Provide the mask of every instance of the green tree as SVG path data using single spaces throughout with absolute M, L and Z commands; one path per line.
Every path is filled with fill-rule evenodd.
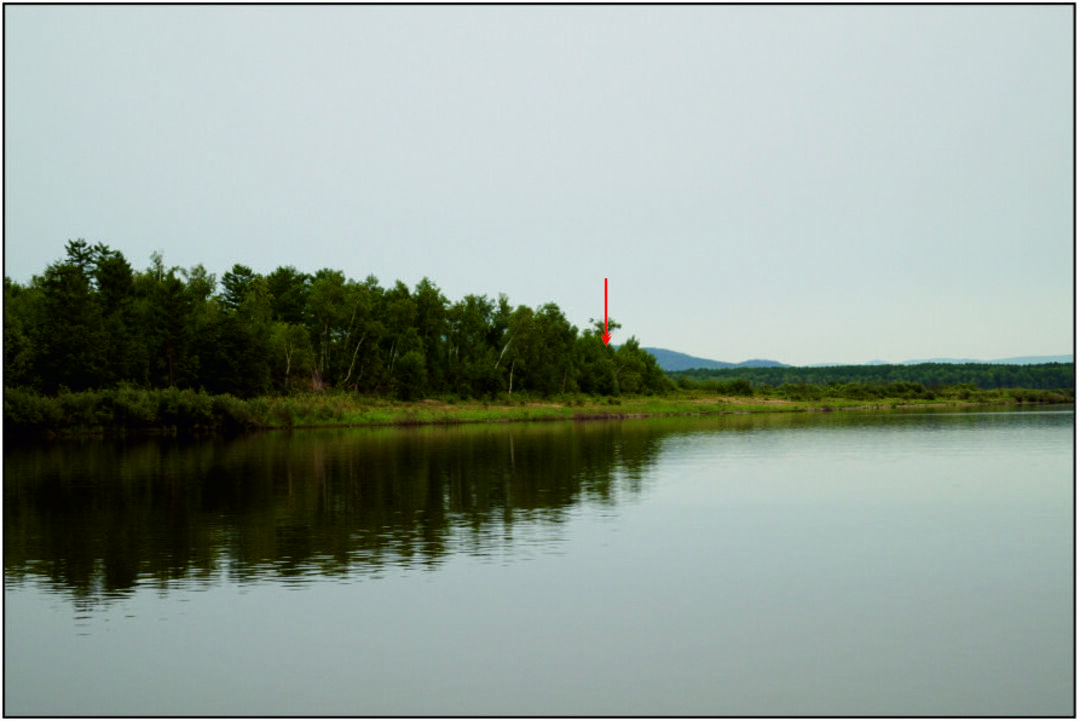
M 301 325 L 277 321 L 272 326 L 269 343 L 269 351 L 272 359 L 271 376 L 275 388 L 287 393 L 304 383 L 306 379 L 310 379 L 314 358 L 314 354 L 308 331 Z
M 347 361 L 342 386 L 370 390 L 386 382 L 386 375 L 380 372 L 381 358 L 377 347 L 385 332 L 385 325 L 379 320 L 382 291 L 375 277 L 369 275 L 363 284 L 353 282 L 347 283 L 345 295 L 346 303 L 351 309 L 349 320 L 342 338 L 344 357 Z
M 268 392 L 271 387 L 270 368 L 268 360 L 270 356 L 270 339 L 257 333 L 254 328 L 246 324 L 235 314 L 226 313 L 220 316 L 205 329 L 205 338 L 200 355 L 200 383 L 211 393 L 226 393 L 245 398 L 253 397 Z
M 111 250 L 103 244 L 96 244 L 93 248 L 93 284 L 96 289 L 96 301 L 100 310 L 104 343 L 102 372 L 98 381 L 99 385 L 114 386 L 120 382 L 137 378 L 140 374 L 140 369 L 145 366 L 147 355 L 139 330 L 136 312 L 134 273 L 132 267 L 120 252 Z
M 423 354 L 417 350 L 410 350 L 397 359 L 394 369 L 395 388 L 398 396 L 404 400 L 411 400 L 422 397 L 427 384 L 426 369 L 426 364 Z
M 610 344 L 604 344 L 601 337 L 604 331 L 603 321 L 593 321 L 593 327 L 583 332 L 576 347 L 576 364 L 579 369 L 579 387 L 582 392 L 595 395 L 617 395 L 621 392 L 618 380 L 618 367 L 615 361 L 615 351 Z M 609 318 L 607 325 L 609 332 L 621 327 L 614 319 Z
M 83 254 L 85 242 L 68 243 L 68 260 L 49 265 L 38 282 L 41 294 L 40 313 L 33 327 L 31 341 L 37 352 L 36 361 L 42 382 L 42 389 L 53 394 L 62 386 L 76 391 L 99 386 L 106 361 L 106 339 L 102 326 L 100 309 L 93 296 L 90 273 L 92 269 L 89 253 Z
M 512 397 L 516 371 L 519 391 L 526 387 L 523 377 L 534 364 L 537 353 L 538 340 L 534 325 L 534 311 L 523 305 L 515 309 L 510 316 L 503 337 L 499 360 L 507 370 L 507 378 L 506 387 L 508 396 Z
M 447 312 L 446 370 L 448 390 L 464 397 L 484 397 L 497 393 L 500 387 L 500 375 L 497 368 L 497 349 L 489 340 L 493 332 L 495 303 L 486 296 L 467 295 L 461 300 L 451 305 Z
M 337 350 L 346 324 L 345 277 L 343 273 L 330 269 L 322 269 L 316 273 L 307 299 L 307 314 L 311 336 L 315 347 L 316 356 L 313 372 L 314 383 L 318 386 L 325 382 L 333 380 Z
M 304 314 L 308 296 L 311 286 L 312 278 L 309 274 L 300 272 L 294 267 L 290 265 L 279 267 L 269 274 L 266 278 L 271 299 L 272 320 L 296 325 L 303 324 L 305 320 Z
M 385 351 L 386 369 L 390 376 L 396 379 L 395 366 L 398 360 L 411 351 L 416 351 L 423 357 L 423 344 L 416 326 L 417 309 L 416 304 L 407 286 L 398 280 L 393 287 L 384 293 L 384 306 L 382 312 L 385 319 L 385 334 L 383 338 L 383 344 Z
M 371 275 L 361 284 L 328 267 L 311 276 L 285 265 L 264 278 L 243 264 L 234 264 L 219 283 L 201 264 L 186 270 L 166 266 L 161 253 L 153 253 L 147 270 L 136 273 L 120 252 L 80 239 L 66 244 L 66 256 L 25 288 L 5 278 L 5 333 L 4 368 L 7 380 L 45 390 L 99 388 L 127 382 L 149 387 L 205 388 L 214 392 L 249 396 L 270 391 L 290 392 L 311 374 L 312 387 L 335 386 L 363 392 L 419 397 L 431 393 L 455 393 L 470 398 L 517 392 L 541 396 L 580 391 L 591 393 L 660 392 L 671 383 L 634 338 L 618 348 L 600 342 L 600 323 L 580 334 L 554 302 L 536 307 L 512 306 L 504 293 L 495 300 L 473 294 L 452 305 L 431 279 L 424 277 L 412 290 L 399 280 L 385 291 Z M 992 382 L 1004 382 L 1004 370 L 991 377 Z
M 538 308 L 533 314 L 532 332 L 534 336 L 529 346 L 529 389 L 544 396 L 575 390 L 577 385 L 577 371 L 574 364 L 574 352 L 577 339 L 577 329 L 571 325 L 555 303 L 548 303 Z
M 241 264 L 234 264 L 231 270 L 222 275 L 222 287 L 221 302 L 227 311 L 234 312 L 238 310 L 251 290 L 251 285 L 257 276 L 251 268 Z
M 146 346 L 147 366 L 144 373 L 144 380 L 154 387 L 189 387 L 199 374 L 198 358 L 193 347 L 192 316 L 193 302 L 186 285 L 177 274 L 180 269 L 173 267 L 166 269 L 161 255 L 155 252 L 151 257 L 151 267 L 135 278 L 135 283 L 139 321 Z
M 39 289 L 24 287 L 5 276 L 4 283 L 3 370 L 5 386 L 35 386 L 39 385 L 35 371 L 37 350 L 31 338 L 33 319 L 39 315 L 36 307 Z
M 415 287 L 412 297 L 416 310 L 416 326 L 425 359 L 425 379 L 426 387 L 437 392 L 443 392 L 446 388 L 445 384 L 446 366 L 446 346 L 445 339 L 448 331 L 447 308 L 448 301 L 435 284 L 425 277 Z

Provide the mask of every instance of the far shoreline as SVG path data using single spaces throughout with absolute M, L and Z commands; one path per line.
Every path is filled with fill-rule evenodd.
M 264 397 L 244 401 L 226 396 L 214 396 L 213 408 L 219 415 L 210 415 L 210 397 L 201 398 L 195 391 L 172 391 L 170 411 L 136 418 L 129 413 L 84 410 L 82 416 L 54 417 L 13 428 L 5 408 L 5 429 L 12 438 L 34 438 L 172 436 L 206 436 L 264 431 L 465 425 L 469 424 L 573 421 L 580 422 L 679 417 L 790 413 L 872 412 L 921 409 L 1073 405 L 1073 396 L 1054 393 L 1034 401 L 996 391 L 984 398 L 920 399 L 895 398 L 869 399 L 822 398 L 813 401 L 754 396 L 728 396 L 697 392 L 662 396 L 604 397 L 543 400 L 521 398 L 498 401 L 427 399 L 407 402 L 342 394 Z M 59 399 L 37 398 L 37 403 L 63 403 L 63 395 Z M 207 408 L 191 409 L 184 405 L 198 401 Z

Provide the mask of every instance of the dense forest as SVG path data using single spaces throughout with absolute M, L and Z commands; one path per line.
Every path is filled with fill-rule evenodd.
M 632 337 L 617 348 L 602 343 L 600 326 L 579 331 L 553 302 L 537 308 L 511 305 L 506 296 L 468 295 L 452 304 L 427 277 L 411 289 L 400 281 L 385 289 L 373 275 L 358 282 L 329 267 L 310 274 L 285 265 L 264 276 L 239 263 L 218 279 L 200 264 L 188 269 L 166 266 L 160 254 L 154 254 L 146 271 L 136 271 L 121 252 L 80 239 L 66 243 L 66 255 L 25 286 L 4 277 L 4 385 L 46 394 L 118 387 L 192 389 L 241 397 L 334 389 L 405 399 L 433 396 L 491 398 L 525 394 L 542 397 L 563 393 L 610 395 L 657 393 L 673 386 L 656 362 Z
M 827 386 L 850 384 L 877 386 L 892 384 L 918 384 L 930 390 L 963 384 L 968 384 L 980 389 L 1018 388 L 1056 390 L 1073 390 L 1074 384 L 1074 363 L 1051 363 L 1024 365 L 977 363 L 924 363 L 911 365 L 891 364 L 811 367 L 748 367 L 717 369 L 696 369 L 668 373 L 682 388 L 706 388 L 742 380 L 750 387 L 779 387 L 785 384 Z

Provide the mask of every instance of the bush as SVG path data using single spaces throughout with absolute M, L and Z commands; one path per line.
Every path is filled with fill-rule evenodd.
M 294 424 L 294 405 L 291 399 L 282 398 L 275 401 L 271 406 L 270 417 L 275 424 L 282 427 L 292 427 Z
M 111 405 L 103 394 L 93 391 L 83 391 L 79 392 L 62 392 L 58 398 L 60 406 L 62 424 L 66 426 L 93 428 L 111 425 L 113 420 Z
M 212 427 L 215 422 L 212 396 L 204 391 L 194 391 L 189 388 L 181 392 L 179 411 L 184 427 Z
M 158 417 L 161 424 L 167 426 L 178 426 L 177 422 L 180 415 L 180 390 L 174 387 L 170 387 L 156 391 Z
M 724 393 L 728 395 L 744 397 L 751 397 L 755 394 L 753 388 L 748 379 L 739 378 L 729 381 L 724 384 Z
M 250 428 L 258 425 L 250 413 L 245 402 L 235 397 L 223 394 L 213 396 L 212 406 L 214 417 L 218 425 L 227 430 L 233 430 Z
M 31 391 L 20 388 L 4 388 L 4 423 L 6 429 L 20 431 L 56 430 L 60 427 L 62 416 L 61 408 L 57 399 L 41 396 Z
M 821 388 L 814 386 L 801 383 L 797 384 L 785 383 L 776 389 L 779 395 L 790 400 L 817 400 L 821 398 L 822 394 Z
M 112 392 L 111 398 L 113 419 L 113 424 L 120 427 L 139 428 L 157 425 L 159 421 L 157 398 L 152 398 L 150 392 L 123 385 Z

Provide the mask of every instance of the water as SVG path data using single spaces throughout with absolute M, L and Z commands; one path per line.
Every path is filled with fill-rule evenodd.
M 1073 412 L 1071 408 L 1047 411 L 808 414 L 409 429 L 299 431 L 200 441 L 87 439 L 41 444 L 6 444 L 4 462 L 5 712 L 10 715 L 1064 715 L 1074 714 Z

